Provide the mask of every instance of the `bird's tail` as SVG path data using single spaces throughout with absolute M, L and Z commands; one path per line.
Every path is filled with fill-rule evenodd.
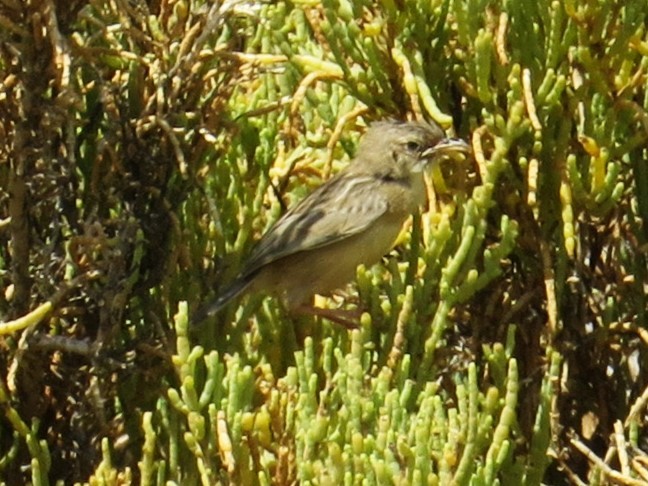
M 251 279 L 243 277 L 239 277 L 228 286 L 215 300 L 198 308 L 191 318 L 190 321 L 192 325 L 197 325 L 201 323 L 210 316 L 214 315 L 227 305 L 230 301 L 245 291 L 251 282 Z

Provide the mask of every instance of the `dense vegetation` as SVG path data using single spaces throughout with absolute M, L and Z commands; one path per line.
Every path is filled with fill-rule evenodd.
M 645 0 L 540 2 L 464 0 L 341 0 L 277 2 L 180 0 L 1 0 L 0 5 L 0 358 L 0 478 L 10 484 L 63 482 L 175 484 L 503 484 L 644 484 L 648 479 L 646 432 L 648 393 L 647 313 L 648 183 L 648 39 Z M 314 318 L 291 318 L 274 299 L 248 296 L 199 328 L 187 327 L 188 314 L 233 278 L 254 242 L 291 205 L 348 162 L 366 125 L 383 118 L 432 120 L 472 144 L 474 157 L 428 174 L 429 207 L 406 225 L 394 251 L 374 268 L 359 268 L 357 285 L 317 303 L 366 310 L 356 331 Z

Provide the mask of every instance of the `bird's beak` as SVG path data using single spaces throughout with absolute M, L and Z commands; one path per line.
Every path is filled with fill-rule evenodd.
M 468 154 L 471 153 L 471 147 L 463 140 L 455 138 L 447 138 L 442 140 L 434 146 L 427 149 L 422 153 L 422 158 L 429 160 L 431 160 L 443 155 L 451 156 L 458 153 Z

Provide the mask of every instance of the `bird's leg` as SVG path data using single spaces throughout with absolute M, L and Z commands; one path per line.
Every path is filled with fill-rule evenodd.
M 357 329 L 359 326 L 359 321 L 362 314 L 362 310 L 333 309 L 318 307 L 306 304 L 303 304 L 293 310 L 296 314 L 313 315 L 330 320 L 350 330 Z

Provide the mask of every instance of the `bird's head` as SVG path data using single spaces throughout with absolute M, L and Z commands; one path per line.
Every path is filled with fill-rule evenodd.
M 420 122 L 406 122 L 389 121 L 373 123 L 361 141 L 356 158 L 359 169 L 368 170 L 372 172 L 396 179 L 402 179 L 410 177 L 414 174 L 422 172 L 429 163 L 445 156 L 450 156 L 455 153 L 470 153 L 470 146 L 461 139 L 448 138 L 438 125 Z

